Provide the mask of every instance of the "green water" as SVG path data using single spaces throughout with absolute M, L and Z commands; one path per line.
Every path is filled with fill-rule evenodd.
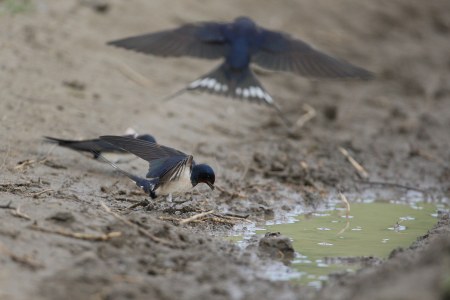
M 345 216 L 345 209 L 335 209 L 307 215 L 300 215 L 296 217 L 297 221 L 289 224 L 273 225 L 264 226 L 265 230 L 256 231 L 259 235 L 268 232 L 279 232 L 293 240 L 293 246 L 298 255 L 289 266 L 296 271 L 296 276 L 290 277 L 304 284 L 320 286 L 322 280 L 326 280 L 328 274 L 346 270 L 356 270 L 360 264 L 345 264 L 341 263 L 327 264 L 324 258 L 367 256 L 372 256 L 380 258 L 386 258 L 392 250 L 398 247 L 408 247 L 419 236 L 424 234 L 437 222 L 436 215 L 436 205 L 424 203 L 406 204 L 393 204 L 385 202 L 375 202 L 371 203 L 352 203 L 349 220 Z

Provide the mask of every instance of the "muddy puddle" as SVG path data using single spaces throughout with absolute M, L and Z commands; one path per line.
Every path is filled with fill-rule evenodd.
M 285 236 L 289 237 L 295 250 L 295 256 L 293 260 L 281 262 L 276 262 L 266 267 L 262 276 L 274 280 L 289 280 L 298 283 L 319 288 L 333 275 L 345 272 L 352 272 L 364 266 L 376 264 L 387 258 L 394 249 L 401 247 L 408 247 L 420 236 L 424 234 L 436 224 L 438 216 L 444 212 L 448 212 L 448 199 L 442 199 L 437 202 L 425 202 L 422 196 L 413 193 L 396 199 L 401 200 L 389 200 L 368 196 L 363 200 L 353 198 L 350 202 L 350 212 L 344 203 L 336 197 L 329 199 L 324 206 L 314 210 L 308 210 L 299 206 L 292 212 L 280 215 L 261 224 L 244 225 L 232 233 L 232 238 L 243 250 L 268 232 L 278 232 Z

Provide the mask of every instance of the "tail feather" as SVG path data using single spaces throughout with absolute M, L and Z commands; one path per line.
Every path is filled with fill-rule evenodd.
M 186 90 L 197 90 L 230 97 L 238 99 L 267 104 L 272 106 L 274 102 L 273 99 L 265 89 L 253 73 L 248 67 L 244 69 L 232 69 L 224 63 L 209 73 L 192 82 L 187 86 Z
M 157 197 L 156 196 L 154 190 L 156 185 L 154 181 L 155 180 L 148 180 L 144 178 L 134 175 L 128 172 L 123 170 L 113 163 L 97 152 L 93 151 L 93 154 L 98 156 L 99 159 L 107 163 L 115 169 L 116 171 L 132 180 L 136 185 L 137 186 L 141 188 L 148 194 L 153 198 Z
M 201 91 L 233 98 L 235 99 L 246 100 L 253 102 L 266 104 L 274 108 L 283 120 L 286 126 L 292 126 L 291 122 L 286 118 L 284 114 L 268 92 L 265 89 L 256 77 L 249 67 L 242 69 L 233 69 L 227 66 L 225 62 L 216 69 L 192 82 L 186 87 L 163 99 L 169 100 L 174 98 L 187 91 L 197 90 Z

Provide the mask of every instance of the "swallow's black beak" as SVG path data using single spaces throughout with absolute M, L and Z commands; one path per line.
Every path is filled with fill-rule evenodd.
M 209 182 L 206 182 L 206 184 L 211 188 L 209 189 L 214 190 L 215 188 L 213 184 Z

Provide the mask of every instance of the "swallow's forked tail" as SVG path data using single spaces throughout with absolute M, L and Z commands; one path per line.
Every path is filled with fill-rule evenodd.
M 155 184 L 150 180 L 137 176 L 125 171 L 120 168 L 115 164 L 107 159 L 102 155 L 98 152 L 92 151 L 94 155 L 98 155 L 98 159 L 108 164 L 113 167 L 116 171 L 132 180 L 136 185 L 137 186 L 141 188 L 148 194 L 153 198 L 154 198 L 154 192 Z
M 246 100 L 258 103 L 263 103 L 274 108 L 287 125 L 291 124 L 286 118 L 281 110 L 270 95 L 265 89 L 256 77 L 249 67 L 242 69 L 233 69 L 227 66 L 225 62 L 217 68 L 203 76 L 192 82 L 186 87 L 167 97 L 164 99 L 167 100 L 172 99 L 187 91 L 196 90 L 229 97 L 236 99 Z

